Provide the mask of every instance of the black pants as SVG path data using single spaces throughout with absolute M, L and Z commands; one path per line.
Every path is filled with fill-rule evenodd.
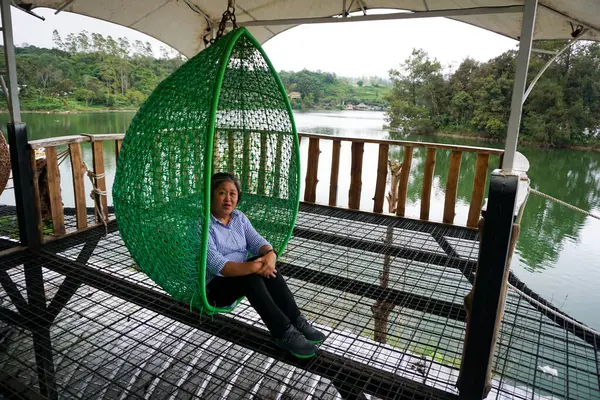
M 208 292 L 208 300 L 211 304 L 221 307 L 225 307 L 230 305 L 239 298 L 245 296 L 261 317 L 274 338 L 280 338 L 289 326 L 300 314 L 292 294 L 281 274 L 277 272 L 275 278 L 265 278 L 257 274 L 235 277 L 214 277 L 207 286 Z

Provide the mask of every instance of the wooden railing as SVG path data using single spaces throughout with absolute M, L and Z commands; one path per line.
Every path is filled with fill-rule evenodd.
M 367 177 L 376 179 L 373 212 L 382 214 L 384 202 L 388 171 L 388 159 L 391 145 L 403 147 L 402 167 L 398 187 L 398 198 L 396 206 L 396 215 L 405 217 L 408 183 L 412 165 L 414 148 L 425 148 L 427 153 L 424 165 L 424 175 L 421 192 L 420 219 L 429 221 L 432 188 L 437 150 L 451 151 L 446 185 L 443 218 L 443 223 L 454 224 L 457 193 L 462 157 L 463 153 L 477 153 L 472 193 L 467 222 L 467 227 L 476 227 L 483 202 L 490 154 L 503 156 L 504 151 L 499 149 L 421 142 L 374 139 L 364 138 L 335 137 L 317 134 L 299 133 L 300 141 L 309 140 L 304 197 L 305 202 L 316 202 L 320 148 L 321 141 L 332 141 L 332 160 L 329 193 L 329 206 L 337 206 L 340 154 L 342 142 L 351 142 L 350 186 L 348 198 L 348 209 L 359 209 L 362 189 L 363 152 L 366 143 L 379 145 L 376 177 Z
M 378 155 L 376 177 L 367 177 L 375 180 L 375 187 L 373 212 L 382 214 L 384 206 L 390 148 L 394 146 L 403 148 L 402 170 L 399 179 L 396 215 L 405 217 L 408 184 L 412 166 L 414 148 L 426 148 L 426 158 L 422 168 L 424 173 L 421 191 L 420 218 L 429 221 L 432 188 L 437 151 L 442 150 L 451 152 L 448 168 L 443 215 L 443 223 L 454 224 L 457 191 L 463 153 L 477 153 L 475 172 L 467 222 L 467 226 L 476 227 L 483 201 L 490 154 L 502 156 L 504 150 L 477 147 L 432 143 L 361 138 L 337 137 L 315 134 L 299 133 L 300 141 L 308 140 L 308 160 L 305 169 L 305 188 L 303 201 L 315 203 L 317 191 L 320 148 L 321 141 L 332 141 L 332 152 L 328 202 L 329 206 L 337 206 L 338 188 L 342 142 L 351 142 L 350 184 L 347 207 L 351 209 L 360 209 L 363 177 L 363 154 L 366 144 L 378 144 Z M 94 186 L 101 191 L 107 191 L 106 184 L 103 146 L 105 141 L 115 142 L 115 157 L 118 158 L 124 134 L 106 134 L 92 135 L 84 134 L 30 141 L 32 167 L 35 172 L 34 189 L 39 224 L 38 229 L 40 239 L 44 240 L 40 200 L 40 192 L 34 150 L 41 148 L 45 149 L 50 212 L 54 237 L 59 237 L 71 232 L 65 227 L 65 219 L 59 169 L 59 154 L 57 147 L 66 146 L 72 167 L 73 186 L 76 226 L 72 231 L 77 231 L 88 228 L 85 186 L 86 170 L 82 160 L 81 143 L 91 143 L 93 159 L 92 169 Z M 107 197 L 95 194 L 101 205 L 102 216 L 96 211 L 94 227 L 109 219 Z
M 82 155 L 81 143 L 87 142 L 91 143 L 93 159 L 93 184 L 100 191 L 106 192 L 106 183 L 103 146 L 105 141 L 112 141 L 115 145 L 115 156 L 118 158 L 124 134 L 103 134 L 93 135 L 84 134 L 35 140 L 29 141 L 32 167 L 34 174 L 34 196 L 36 203 L 36 211 L 38 215 L 38 232 L 41 242 L 48 238 L 43 235 L 43 225 L 41 209 L 39 178 L 39 172 L 36 167 L 35 150 L 44 147 L 45 151 L 50 213 L 52 221 L 53 232 L 51 236 L 59 237 L 69 233 L 65 226 L 65 218 L 61 190 L 58 146 L 66 146 L 72 167 L 73 188 L 75 208 L 76 228 L 72 231 L 78 231 L 88 227 L 85 182 L 87 170 L 83 162 Z M 96 226 L 109 219 L 107 197 L 95 193 L 95 201 L 102 205 L 95 211 L 95 223 L 91 226 Z M 97 210 L 101 210 L 102 214 Z

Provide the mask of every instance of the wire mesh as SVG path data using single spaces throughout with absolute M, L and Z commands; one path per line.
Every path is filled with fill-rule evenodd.
M 70 282 L 81 283 L 49 328 L 57 391 L 60 398 L 279 398 L 349 398 L 365 393 L 376 398 L 428 398 L 451 398 L 458 395 L 454 386 L 460 365 L 466 320 L 461 301 L 471 288 L 469 270 L 478 253 L 477 234 L 470 230 L 302 204 L 294 235 L 279 265 L 302 311 L 328 336 L 316 358 L 304 362 L 288 357 L 270 344 L 264 323 L 245 300 L 232 314 L 206 318 L 174 301 L 136 267 L 113 224 L 106 236 L 103 229 L 96 229 L 46 245 L 41 254 L 26 252 L 0 259 L 0 272 L 5 270 L 22 296 L 26 298 L 24 265 L 44 265 L 44 288 L 48 300 L 59 295 Z M 492 399 L 596 399 L 600 397 L 597 348 L 561 328 L 513 292 L 509 290 L 493 366 Z M 0 369 L 31 389 L 39 391 L 32 335 L 25 329 L 9 327 L 0 354 Z M 3 307 L 17 314 L 19 310 L 6 289 L 0 296 Z M 544 367 L 557 369 L 557 376 L 550 375 Z M 43 327 L 42 319 L 32 321 L 34 326 Z

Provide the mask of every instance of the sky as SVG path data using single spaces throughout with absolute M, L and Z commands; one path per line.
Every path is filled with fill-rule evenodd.
M 369 76 L 388 77 L 390 68 L 397 68 L 410 54 L 413 48 L 424 48 L 431 57 L 441 62 L 445 70 L 455 69 L 465 57 L 470 57 L 484 62 L 508 50 L 517 48 L 517 41 L 462 23 L 443 18 L 427 18 L 429 19 L 306 25 L 293 28 L 276 36 L 263 45 L 276 70 L 297 71 L 304 69 L 332 72 L 340 76 L 356 77 Z M 41 47 L 52 47 L 52 31 L 57 29 L 62 37 L 85 30 L 118 37 L 127 36 L 131 42 L 136 40 L 149 41 L 153 46 L 156 55 L 160 55 L 160 48 L 163 43 L 137 31 L 110 23 L 66 12 L 54 16 L 54 10 L 36 9 L 36 13 L 47 18 L 43 21 L 13 8 L 13 23 L 16 45 L 25 43 Z

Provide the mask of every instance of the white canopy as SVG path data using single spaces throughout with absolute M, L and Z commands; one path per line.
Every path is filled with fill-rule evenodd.
M 239 26 L 247 24 L 250 31 L 262 44 L 277 34 L 301 23 L 315 22 L 314 17 L 333 22 L 332 16 L 341 16 L 345 4 L 347 12 L 362 12 L 365 16 L 345 18 L 358 20 L 371 18 L 368 10 L 379 9 L 393 9 L 417 12 L 413 17 L 446 16 L 516 39 L 520 36 L 524 0 L 282 0 L 236 0 L 236 15 Z M 32 10 L 37 7 L 46 7 L 85 15 L 129 27 L 147 34 L 173 47 L 189 58 L 205 47 L 204 39 L 210 26 L 215 30 L 227 5 L 227 0 L 12 0 L 15 5 Z M 580 26 L 586 29 L 581 39 L 600 40 L 600 0 L 540 0 L 538 8 L 533 40 L 571 39 L 573 31 Z M 273 21 L 290 19 L 295 21 Z M 306 18 L 314 20 L 297 21 Z

